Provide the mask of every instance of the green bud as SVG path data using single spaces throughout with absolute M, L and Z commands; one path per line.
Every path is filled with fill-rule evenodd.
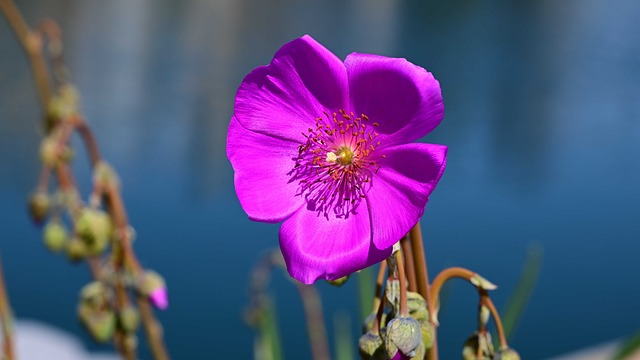
M 123 330 L 128 333 L 135 333 L 139 326 L 140 322 L 140 317 L 138 312 L 133 306 L 129 305 L 121 309 L 119 313 L 119 322 Z
M 111 165 L 104 161 L 99 161 L 95 166 L 93 172 L 93 178 L 94 184 L 98 187 L 104 187 L 111 186 L 117 188 L 119 187 L 120 182 L 117 174 Z
M 93 281 L 83 287 L 80 292 L 80 298 L 81 302 L 89 305 L 97 309 L 103 308 L 109 305 L 110 292 L 109 288 L 101 281 Z
M 52 96 L 48 106 L 48 116 L 54 119 L 66 119 L 71 117 L 78 113 L 79 97 L 78 92 L 74 86 L 69 84 L 66 84 L 59 88 L 57 92 Z
M 49 137 L 43 139 L 40 146 L 40 158 L 44 165 L 48 167 L 55 167 L 58 163 L 59 159 L 58 148 L 58 143 L 55 138 Z
M 388 302 L 393 307 L 394 311 L 399 308 L 399 299 L 400 289 L 399 280 L 390 278 L 387 281 L 385 289 L 385 297 Z
M 520 356 L 514 349 L 510 348 L 506 348 L 498 351 L 493 358 L 493 360 L 520 360 Z
M 470 282 L 475 286 L 481 289 L 486 290 L 493 290 L 497 289 L 497 285 L 494 284 L 489 281 L 478 274 L 475 274 L 472 278 L 471 276 Z
M 377 314 L 376 312 L 372 312 L 369 316 L 366 317 L 363 323 L 362 332 L 362 333 L 366 333 L 372 330 Z M 387 316 L 387 314 L 383 312 L 382 316 L 381 317 L 381 324 L 385 324 Z
M 334 286 L 339 287 L 346 283 L 348 281 L 349 277 L 349 275 L 342 277 L 335 280 L 327 280 L 327 283 Z
M 462 353 L 462 360 L 491 360 L 493 353 L 493 347 L 489 333 L 479 334 L 476 332 L 465 341 Z M 478 351 L 480 351 L 480 358 L 477 357 Z
M 50 200 L 48 194 L 44 191 L 38 190 L 30 196 L 28 206 L 30 215 L 33 221 L 37 224 L 41 224 L 44 220 L 48 214 L 50 207 Z
M 426 349 L 430 349 L 433 345 L 435 332 L 434 327 L 430 322 L 426 321 L 422 321 L 421 323 L 420 321 L 421 327 L 421 335 L 423 343 L 424 344 Z
M 381 359 L 385 359 L 386 352 L 383 345 L 383 341 L 379 334 L 375 334 L 371 332 L 367 332 L 359 338 L 358 344 L 359 346 L 359 351 L 362 359 Z
M 116 322 L 116 318 L 113 312 L 109 309 L 100 311 L 98 312 L 89 305 L 85 303 L 81 303 L 79 306 L 78 313 L 80 321 L 85 327 L 91 336 L 98 342 L 103 343 L 108 342 L 112 338 L 115 331 Z
M 419 293 L 407 291 L 407 304 L 409 311 L 410 315 L 415 319 L 420 322 L 429 321 L 429 313 L 426 302 L 422 296 Z
M 138 341 L 137 336 L 133 333 L 130 333 L 126 334 L 123 340 L 123 347 L 132 352 L 138 347 Z
M 84 241 L 83 241 L 77 237 L 72 237 L 70 241 L 67 243 L 66 252 L 67 256 L 70 261 L 75 262 L 83 259 L 88 255 L 88 251 L 87 246 Z
M 50 251 L 54 252 L 58 252 L 62 250 L 65 246 L 68 240 L 68 233 L 66 229 L 62 223 L 57 219 L 51 219 L 46 225 L 43 231 L 43 240 L 45 245 Z
M 136 284 L 138 292 L 146 297 L 150 296 L 156 289 L 162 288 L 166 288 L 166 285 L 164 279 L 161 275 L 156 272 L 151 270 L 147 270 L 141 275 Z
M 391 320 L 386 328 L 385 346 L 389 357 L 393 358 L 398 351 L 407 356 L 412 357 L 414 356 L 418 347 L 422 341 L 421 334 L 421 326 L 419 322 L 410 317 L 399 317 Z
M 109 242 L 113 230 L 110 217 L 103 211 L 89 208 L 83 209 L 77 222 L 75 228 L 76 233 L 86 244 L 88 253 L 92 255 L 97 255 L 105 249 Z
M 415 353 L 411 358 L 410 356 L 410 360 L 421 360 L 425 359 L 425 356 L 427 348 L 424 343 L 425 342 L 421 342 L 418 346 L 416 350 L 415 349 Z

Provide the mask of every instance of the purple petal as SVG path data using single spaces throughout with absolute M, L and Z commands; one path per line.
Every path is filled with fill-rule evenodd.
M 301 142 L 305 140 L 301 135 L 310 125 L 315 124 L 315 118 L 323 116 L 323 112 L 331 113 L 339 109 L 348 107 L 348 86 L 345 66 L 336 56 L 309 36 L 305 35 L 286 44 L 277 52 L 269 65 L 258 67 L 245 77 L 236 94 L 235 113 L 240 123 L 247 129 L 261 133 Z
M 283 223 L 279 233 L 281 249 L 290 275 L 303 283 L 310 284 L 321 278 L 328 280 L 334 280 L 352 273 L 384 260 L 390 256 L 392 248 L 379 250 L 372 244 L 369 214 L 363 203 L 355 213 L 351 213 L 346 219 L 332 217 L 328 219 L 314 211 L 303 207 Z
M 227 155 L 235 172 L 234 177 L 235 189 L 242 207 L 251 220 L 275 223 L 282 221 L 288 217 L 304 203 L 302 196 L 296 196 L 299 183 L 290 182 L 289 173 L 295 164 L 292 158 L 297 155 L 297 144 L 290 141 L 253 132 L 245 129 L 234 116 L 230 122 L 227 141 Z
M 372 187 L 366 195 L 370 205 L 372 219 L 373 241 L 378 249 L 383 249 L 393 245 L 415 225 L 423 214 L 429 196 L 436 186 L 445 169 L 447 146 L 419 143 L 413 143 L 384 149 L 383 154 L 387 157 L 380 160 L 380 168 L 372 183 Z
M 169 304 L 168 299 L 166 288 L 162 287 L 160 287 L 151 292 L 149 296 L 149 301 L 157 308 L 161 310 L 163 310 L 167 309 Z
M 411 142 L 424 136 L 436 127 L 442 121 L 444 109 L 440 87 L 438 81 L 434 79 L 433 75 L 424 69 L 409 62 L 405 59 L 384 57 L 375 55 L 352 53 L 345 59 L 349 80 L 352 106 L 355 113 L 367 115 L 371 121 L 380 124 L 377 130 L 381 135 L 382 146 L 389 146 Z

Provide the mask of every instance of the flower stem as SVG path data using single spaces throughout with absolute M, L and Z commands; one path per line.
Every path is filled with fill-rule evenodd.
M 492 300 L 488 294 L 485 290 L 481 290 L 481 300 L 483 305 L 487 307 L 490 311 L 494 321 L 499 338 L 500 346 L 501 349 L 505 349 L 509 347 L 508 343 L 502 322 L 501 318 Z
M 51 88 L 46 65 L 42 52 L 42 41 L 40 37 L 37 33 L 31 31 L 24 19 L 12 0 L 0 0 L 0 8 L 5 15 L 16 36 L 23 47 L 30 61 L 38 94 L 42 108 L 46 111 L 51 97 Z
M 396 264 L 398 272 L 400 290 L 400 294 L 399 317 L 408 317 L 409 315 L 407 304 L 407 289 L 405 269 L 403 258 L 401 251 L 397 251 L 394 255 L 396 258 Z
M 384 283 L 384 278 L 386 271 L 387 263 L 384 261 L 380 263 L 380 265 L 376 281 L 376 285 L 374 297 L 372 313 L 373 312 L 377 311 L 382 300 L 382 295 L 381 295 Z
M 430 316 L 430 321 L 433 326 L 434 334 L 433 332 L 434 339 L 432 347 L 428 349 L 426 356 L 427 359 L 432 360 L 439 360 L 437 336 L 437 323 L 435 315 L 435 304 L 433 299 L 437 299 L 432 296 L 429 281 L 426 258 L 424 248 L 422 234 L 419 221 L 409 232 L 410 237 L 412 252 L 414 258 L 414 262 L 419 294 L 425 299 Z
M 408 235 L 405 235 L 400 242 L 403 254 L 403 258 L 405 261 L 406 266 L 405 267 L 408 283 L 408 290 L 412 292 L 417 292 L 416 270 L 414 264 L 414 260 L 412 252 L 410 240 Z
M 15 360 L 13 337 L 13 317 L 5 285 L 1 261 L 0 264 L 0 318 L 2 322 L 3 342 L 3 359 L 10 360 Z

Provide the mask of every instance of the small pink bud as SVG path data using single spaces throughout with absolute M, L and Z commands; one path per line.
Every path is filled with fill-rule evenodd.
M 151 303 L 157 308 L 161 310 L 167 309 L 169 304 L 168 299 L 167 291 L 165 287 L 159 287 L 150 293 L 148 298 Z

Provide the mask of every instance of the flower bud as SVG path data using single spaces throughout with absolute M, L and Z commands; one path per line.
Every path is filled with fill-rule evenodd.
M 139 326 L 140 322 L 140 317 L 138 312 L 132 305 L 127 305 L 121 309 L 118 315 L 119 323 L 123 330 L 128 333 L 135 333 Z
M 518 353 L 513 349 L 509 348 L 505 348 L 498 351 L 493 358 L 493 360 L 520 360 L 520 357 Z
M 368 316 L 366 317 L 363 323 L 362 328 L 362 333 L 366 333 L 370 331 L 373 327 L 377 316 L 377 312 L 373 312 Z M 387 314 L 383 312 L 380 323 L 385 324 L 386 322 Z
M 163 310 L 168 307 L 168 299 L 165 281 L 157 272 L 151 271 L 145 271 L 140 277 L 137 282 L 137 289 L 140 294 L 148 298 L 151 303 L 158 309 Z
M 59 158 L 58 144 L 55 138 L 51 137 L 46 137 L 48 138 L 43 139 L 40 145 L 40 158 L 44 165 L 48 167 L 54 167 L 58 164 Z
M 99 342 L 106 342 L 110 340 L 114 334 L 116 323 L 116 317 L 110 307 L 110 303 L 111 293 L 108 287 L 104 283 L 97 281 L 93 281 L 82 288 L 80 292 L 80 301 L 78 307 L 78 315 L 81 322 L 93 338 Z
M 489 281 L 478 274 L 475 274 L 474 276 L 470 278 L 470 282 L 479 289 L 488 290 L 488 291 L 497 289 L 497 285 L 494 284 Z
M 82 240 L 77 237 L 72 237 L 70 241 L 67 243 L 66 252 L 67 256 L 70 261 L 74 262 L 84 259 L 88 254 L 88 250 L 86 244 Z
M 422 341 L 420 323 L 411 317 L 399 317 L 391 320 L 387 326 L 386 330 L 385 345 L 389 357 L 393 358 L 399 350 L 404 355 L 411 357 L 415 356 L 416 350 Z
M 358 342 L 359 348 L 359 352 L 362 359 L 380 360 L 384 359 L 386 354 L 384 348 L 382 339 L 379 334 L 375 334 L 371 332 L 368 332 L 361 336 Z
M 65 246 L 68 240 L 68 234 L 66 229 L 62 223 L 57 219 L 51 219 L 46 225 L 43 231 L 43 240 L 45 245 L 50 251 L 54 252 L 58 252 L 62 250 Z
M 112 234 L 112 225 L 110 217 L 103 211 L 89 208 L 82 209 L 82 211 L 75 227 L 76 234 L 84 241 L 87 246 L 88 253 L 92 255 L 96 255 L 103 251 L 106 247 Z
M 116 318 L 113 312 L 110 310 L 97 311 L 84 303 L 80 303 L 78 311 L 78 315 L 81 322 L 85 327 L 91 336 L 98 342 L 104 343 L 110 340 L 113 336 L 116 324 Z
M 81 302 L 90 306 L 96 309 L 100 309 L 108 306 L 111 295 L 109 288 L 101 281 L 93 281 L 83 287 L 80 292 L 80 298 Z
M 385 289 L 385 297 L 388 302 L 393 307 L 394 311 L 399 308 L 399 299 L 400 289 L 399 280 L 394 278 L 388 278 Z
M 28 206 L 30 215 L 33 221 L 37 224 L 41 224 L 44 220 L 49 212 L 50 206 L 50 202 L 48 194 L 44 191 L 38 190 L 30 196 Z
M 493 354 L 493 347 L 489 333 L 480 334 L 476 332 L 465 341 L 462 353 L 462 360 L 490 360 Z M 480 357 L 477 356 L 479 350 Z
M 327 282 L 331 285 L 338 287 L 342 286 L 344 284 L 348 281 L 349 277 L 349 275 L 347 275 L 340 278 L 333 280 L 327 280 Z
M 421 324 L 421 333 L 422 341 L 425 347 L 425 349 L 430 349 L 433 345 L 435 332 L 434 327 L 430 322 L 426 321 L 422 321 Z
M 99 161 L 95 166 L 93 172 L 93 177 L 94 185 L 99 188 L 112 187 L 118 188 L 120 183 L 119 179 L 117 174 L 111 165 L 104 161 Z
M 415 319 L 420 322 L 429 321 L 429 313 L 427 307 L 426 301 L 419 293 L 407 291 L 407 305 L 410 315 Z

